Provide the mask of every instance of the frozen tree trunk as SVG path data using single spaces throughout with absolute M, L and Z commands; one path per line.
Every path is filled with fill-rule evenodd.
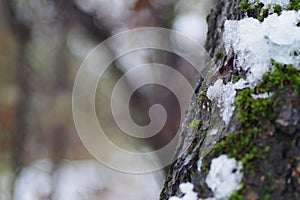
M 195 199 L 193 198 L 182 198 L 186 192 L 179 189 L 180 184 L 188 182 L 193 184 L 193 190 L 199 198 L 203 199 L 211 197 L 217 197 L 212 188 L 207 186 L 206 180 L 213 159 L 223 154 L 241 161 L 243 165 L 243 177 L 238 188 L 229 196 L 223 199 L 300 199 L 300 96 L 300 76 L 299 69 L 294 71 L 297 81 L 283 80 L 284 88 L 274 84 L 271 90 L 277 93 L 265 106 L 266 100 L 255 100 L 247 101 L 246 96 L 240 96 L 246 92 L 238 91 L 236 99 L 239 103 L 230 119 L 229 123 L 225 124 L 220 115 L 221 110 L 217 101 L 208 99 L 206 95 L 208 87 L 220 79 L 226 84 L 242 77 L 247 73 L 235 65 L 236 57 L 236 52 L 232 49 L 226 53 L 223 40 L 224 24 L 225 20 L 239 20 L 245 17 L 240 4 L 241 0 L 219 0 L 208 18 L 208 38 L 205 46 L 213 61 L 207 67 L 216 67 L 218 72 L 209 80 L 200 80 L 195 91 L 197 97 L 193 98 L 180 132 L 181 140 L 177 150 L 178 157 L 170 167 L 160 198 L 162 200 L 168 200 L 172 195 L 184 199 Z M 276 78 L 280 79 L 289 72 L 285 71 Z M 261 90 L 258 86 L 253 90 Z

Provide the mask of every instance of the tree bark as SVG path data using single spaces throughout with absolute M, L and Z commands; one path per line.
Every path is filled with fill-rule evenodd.
M 232 49 L 226 54 L 223 41 L 224 23 L 227 20 L 240 20 L 246 16 L 240 7 L 241 0 L 220 0 L 212 11 L 208 18 L 208 35 L 205 47 L 212 59 L 212 63 L 209 63 L 207 67 L 214 67 L 218 69 L 216 73 L 209 80 L 203 79 L 200 80 L 195 90 L 195 96 L 192 100 L 181 129 L 180 134 L 181 139 L 176 154 L 176 160 L 171 164 L 160 198 L 162 200 L 168 199 L 172 196 L 182 197 L 183 195 L 179 188 L 179 184 L 187 182 L 191 182 L 194 186 L 193 190 L 197 193 L 199 198 L 206 198 L 214 196 L 212 192 L 205 182 L 212 159 L 218 156 L 229 152 L 228 148 L 235 148 L 243 138 L 226 137 L 236 133 L 246 133 L 251 132 L 251 127 L 256 127 L 256 124 L 245 125 L 238 120 L 238 110 L 235 111 L 229 123 L 225 124 L 219 116 L 221 111 L 216 101 L 211 101 L 206 97 L 206 93 L 208 86 L 213 85 L 216 80 L 221 79 L 226 83 L 230 81 L 235 77 L 235 73 L 242 77 L 242 73 L 234 64 L 236 57 L 235 53 Z M 243 172 L 242 187 L 229 199 L 300 199 L 300 105 L 299 88 L 297 88 L 298 92 L 291 94 L 283 92 L 274 100 L 282 103 L 272 105 L 269 109 L 278 110 L 275 117 L 271 119 L 262 119 L 263 123 L 260 133 L 254 137 L 246 145 L 250 146 L 256 144 L 258 149 L 253 158 L 247 163 L 250 166 L 244 167 Z M 198 126 L 191 128 L 189 124 L 196 120 L 200 122 Z M 202 163 L 201 170 L 197 170 L 197 163 L 201 157 Z M 249 149 L 245 148 L 241 153 L 239 158 L 245 158 L 241 156 L 247 154 Z M 213 129 L 218 130 L 214 135 L 208 133 Z M 288 84 L 284 86 L 288 89 L 292 85 Z M 221 143 L 229 146 L 221 148 Z M 233 138 L 233 143 L 229 143 L 230 138 Z M 298 69 L 297 74 L 299 79 L 300 74 Z M 256 156 L 261 153 L 264 157 Z M 217 54 L 225 56 L 217 57 Z M 282 121 L 286 122 L 283 126 Z

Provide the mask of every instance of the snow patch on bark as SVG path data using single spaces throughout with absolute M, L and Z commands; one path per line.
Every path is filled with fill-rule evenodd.
M 225 48 L 227 53 L 231 47 L 237 55 L 237 66 L 242 67 L 243 70 L 248 71 L 246 80 L 254 87 L 261 79 L 264 73 L 271 69 L 271 59 L 284 64 L 293 64 L 296 68 L 300 69 L 300 57 L 292 55 L 294 50 L 299 50 L 300 46 L 300 27 L 297 26 L 300 20 L 300 11 L 282 11 L 282 15 L 273 14 L 266 18 L 263 22 L 259 22 L 257 19 L 251 18 L 246 18 L 238 21 L 228 20 L 225 23 L 225 29 L 223 38 L 225 43 Z
M 189 182 L 180 184 L 179 189 L 184 195 L 180 197 L 173 196 L 168 199 L 171 200 L 224 200 L 228 199 L 233 192 L 237 190 L 241 187 L 240 183 L 242 179 L 243 175 L 242 170 L 243 167 L 241 162 L 237 161 L 233 158 L 230 158 L 226 155 L 222 155 L 217 158 L 214 158 L 211 163 L 210 170 L 206 178 L 206 183 L 211 190 L 214 193 L 214 197 L 203 199 L 197 197 L 197 193 L 193 191 L 194 185 Z M 202 159 L 201 157 L 197 163 L 198 171 L 201 167 Z
M 213 129 L 211 130 L 210 130 L 208 134 L 211 135 L 216 135 L 218 133 L 218 129 Z
M 194 155 L 190 154 L 188 155 L 187 155 L 186 159 L 185 157 L 184 165 L 186 165 L 192 160 L 193 156 Z
M 201 172 L 202 160 L 203 159 L 201 156 L 197 162 L 197 169 L 200 173 Z
M 194 186 L 193 185 L 192 183 L 188 182 L 186 183 L 184 183 L 180 184 L 179 189 L 180 189 L 183 194 L 184 192 L 184 196 L 181 198 L 174 196 L 169 198 L 169 200 L 198 200 L 197 193 L 193 191 Z
M 225 28 L 223 38 L 227 54 L 232 47 L 236 55 L 235 65 L 246 72 L 246 78 L 241 80 L 236 83 L 231 82 L 224 84 L 221 80 L 217 80 L 214 85 L 209 87 L 207 93 L 207 97 L 211 100 L 218 100 L 218 105 L 221 109 L 221 116 L 227 125 L 235 109 L 234 103 L 237 89 L 241 89 L 249 87 L 253 88 L 261 81 L 264 74 L 272 70 L 271 59 L 273 59 L 277 62 L 285 64 L 292 64 L 295 68 L 300 69 L 300 56 L 294 55 L 299 53 L 300 47 L 300 27 L 296 25 L 300 22 L 300 11 L 282 11 L 282 15 L 273 14 L 269 16 L 262 22 L 259 21 L 253 18 L 245 18 L 241 20 L 227 20 L 225 23 Z
M 226 84 L 224 84 L 222 79 L 218 79 L 214 84 L 214 85 L 209 87 L 207 91 L 207 97 L 211 100 L 217 100 L 218 104 L 217 104 L 220 109 L 221 107 L 221 116 L 223 120 L 226 124 L 228 124 L 235 109 L 235 108 L 234 104 L 236 95 L 237 91 L 235 90 L 244 88 L 246 84 L 245 80 L 242 79 L 235 83 L 230 82 Z
M 212 160 L 210 170 L 206 178 L 206 182 L 209 188 L 213 191 L 215 200 L 216 199 L 228 199 L 232 193 L 240 188 L 240 183 L 242 179 L 243 175 L 242 170 L 242 163 L 239 161 L 237 161 L 233 158 L 228 158 L 227 155 L 222 155 Z
M 265 92 L 267 93 L 257 94 L 251 94 L 251 97 L 256 100 L 257 99 L 264 99 L 272 97 L 273 93 L 271 93 Z

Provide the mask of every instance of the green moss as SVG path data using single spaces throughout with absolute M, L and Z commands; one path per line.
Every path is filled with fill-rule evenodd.
M 202 121 L 197 119 L 198 120 L 194 120 L 186 127 L 194 129 L 196 128 L 198 128 L 202 125 Z
M 201 91 L 198 99 L 199 101 L 203 101 L 207 99 L 206 92 L 207 91 Z
M 202 134 L 204 136 L 206 136 L 209 132 L 209 130 L 205 130 L 207 131 L 203 131 Z
M 274 11 L 275 14 L 276 12 L 279 16 L 281 14 L 282 10 L 281 6 L 275 4 L 273 7 Z
M 234 75 L 233 82 L 234 83 L 238 82 L 241 78 L 240 76 L 236 75 Z
M 209 166 L 210 166 L 208 162 L 202 161 L 201 171 L 202 173 L 203 171 L 206 176 L 209 172 Z
M 240 8 L 241 8 L 243 12 L 247 14 L 247 16 L 252 17 L 259 20 L 260 21 L 262 21 L 271 14 L 276 13 L 279 15 L 281 14 L 282 10 L 281 6 L 276 4 L 269 6 L 269 8 L 264 8 L 264 4 L 258 1 L 254 2 L 241 2 L 240 4 Z
M 242 8 L 242 11 L 246 13 L 253 10 L 254 8 L 253 3 L 249 2 L 240 2 L 240 5 L 239 3 L 241 10 Z
M 231 157 L 241 161 L 243 164 L 243 169 L 244 173 L 253 173 L 259 164 L 259 161 L 265 157 L 265 147 L 259 145 L 257 141 L 259 137 L 262 130 L 258 129 L 246 129 L 248 130 L 243 130 L 231 133 L 222 141 L 216 144 L 213 149 L 210 155 L 213 158 L 218 156 L 222 154 L 227 154 L 228 157 Z M 230 196 L 229 200 L 240 200 L 245 199 L 245 184 L 242 184 L 241 189 L 235 192 Z M 202 166 L 202 170 L 207 174 L 209 170 L 209 164 L 207 161 L 203 160 Z
M 240 190 L 239 192 L 235 191 L 230 197 L 229 200 L 245 200 L 244 194 L 241 194 Z
M 267 18 L 270 12 L 269 9 L 264 9 L 260 8 L 260 10 L 259 10 L 257 15 L 257 19 L 262 22 L 262 20 L 263 22 L 265 18 Z
M 292 88 L 292 92 L 299 93 L 300 83 L 300 72 L 291 65 L 285 65 L 275 62 L 273 59 L 271 62 L 275 69 L 273 72 L 266 73 L 263 77 L 263 81 L 259 83 L 255 89 L 247 88 L 243 90 L 238 92 L 238 96 L 236 98 L 236 113 L 237 118 L 241 124 L 243 124 L 246 128 L 251 127 L 260 127 L 266 121 L 273 121 L 277 115 L 278 109 L 280 102 L 276 100 L 279 93 L 278 91 L 283 92 L 289 92 L 288 89 Z M 260 99 L 254 99 L 250 96 L 256 92 L 261 93 L 273 93 L 272 98 Z
M 262 197 L 257 200 L 271 200 L 271 194 L 268 193 L 266 194 Z
M 269 72 L 264 75 L 263 77 L 263 81 L 256 86 L 263 92 L 268 92 L 273 91 L 278 93 L 279 89 L 282 93 L 283 91 L 287 92 L 289 91 L 285 91 L 290 87 L 286 87 L 286 86 L 290 86 L 297 95 L 299 93 L 300 81 L 300 71 L 295 68 L 291 65 L 286 65 L 278 63 L 273 60 L 271 62 L 275 69 L 273 72 Z
M 253 127 L 253 125 L 257 127 L 261 126 L 264 120 L 264 119 L 268 119 L 273 120 L 276 116 L 276 112 L 270 111 L 270 107 L 271 109 L 273 105 L 273 101 L 271 98 L 263 99 L 253 99 L 251 95 L 254 94 L 254 89 L 247 88 L 239 92 L 236 98 L 236 107 L 237 115 L 236 113 L 237 118 L 241 124 L 248 128 L 249 127 Z
M 219 60 L 223 58 L 224 56 L 223 52 L 222 51 L 218 51 L 215 56 L 217 60 L 218 59 Z
M 198 134 L 196 134 L 195 138 L 199 139 L 207 135 L 208 134 L 208 130 L 203 131 L 203 130 Z M 195 126 L 195 128 L 196 128 L 196 127 Z M 198 127 L 198 129 L 199 129 L 199 128 Z
M 282 9 L 280 5 L 274 4 L 270 6 L 268 7 L 270 8 L 264 8 L 264 4 L 263 4 L 259 1 L 254 2 L 250 2 L 246 1 L 248 2 L 242 2 L 240 3 L 240 7 L 243 12 L 247 14 L 247 16 L 255 18 L 259 20 L 260 21 L 262 21 L 271 14 L 276 13 L 279 15 L 281 15 L 283 9 Z M 286 10 L 296 10 L 296 11 L 300 10 L 300 0 L 290 0 L 290 2 Z M 299 24 L 296 25 L 299 26 Z
M 241 161 L 244 167 L 244 174 L 250 174 L 255 175 L 257 168 L 270 150 L 270 146 L 263 146 L 261 142 L 262 136 L 266 131 L 264 125 L 274 121 L 278 113 L 282 99 L 285 95 L 283 94 L 292 92 L 299 93 L 300 83 L 300 71 L 295 68 L 291 65 L 284 65 L 271 60 L 271 64 L 274 66 L 274 70 L 265 74 L 262 79 L 262 80 L 254 89 L 248 88 L 239 91 L 236 100 L 236 116 L 242 126 L 240 130 L 233 133 L 228 134 L 224 140 L 215 145 L 210 155 L 213 158 L 225 153 L 229 156 Z M 264 190 L 265 195 L 259 198 L 264 200 L 270 199 L 276 185 L 272 184 L 274 181 L 269 177 Z M 235 192 L 230 198 L 230 200 L 236 200 L 245 199 L 245 187 L 243 186 L 240 190 Z M 271 98 L 261 99 L 252 99 L 253 94 L 265 93 L 266 92 L 273 94 Z M 209 163 L 207 161 L 202 163 L 207 167 L 203 170 L 208 170 Z
M 258 137 L 260 132 L 263 132 L 259 129 L 247 129 L 249 130 L 238 131 L 234 133 L 229 134 L 224 140 L 216 144 L 214 148 L 213 153 L 216 157 L 217 156 L 224 153 L 228 155 L 228 157 L 236 158 L 237 159 L 242 161 L 244 168 L 244 169 L 248 170 L 252 168 L 252 166 L 251 162 L 256 159 L 259 159 L 263 157 L 263 154 L 261 153 L 261 149 L 256 143 L 254 139 Z
M 290 0 L 290 2 L 287 8 L 287 10 L 296 10 L 296 11 L 300 10 L 300 0 Z

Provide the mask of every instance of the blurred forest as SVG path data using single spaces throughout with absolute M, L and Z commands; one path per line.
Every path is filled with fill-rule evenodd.
M 78 69 L 82 61 L 96 45 L 113 35 L 133 28 L 149 26 L 169 28 L 183 32 L 198 42 L 204 44 L 207 30 L 206 19 L 209 10 L 213 5 L 213 1 L 203 0 L 97 0 L 1 0 L 0 5 L 0 140 L 0 199 L 100 199 L 115 199 L 119 198 L 131 200 L 138 199 L 152 200 L 158 198 L 163 178 L 163 171 L 155 174 L 138 175 L 124 175 L 99 165 L 93 159 L 81 143 L 76 131 L 72 116 L 72 87 Z M 148 120 L 147 112 L 150 106 L 156 103 L 161 103 L 167 110 L 169 119 L 160 133 L 146 141 L 135 140 L 122 136 L 121 132 L 114 123 L 109 109 L 111 93 L 110 89 L 122 75 L 133 66 L 151 61 L 162 63 L 174 67 L 184 75 L 192 84 L 196 83 L 199 75 L 185 62 L 173 54 L 152 50 L 144 50 L 126 55 L 113 63 L 99 83 L 96 95 L 96 107 L 99 120 L 107 125 L 107 132 L 111 133 L 108 137 L 115 143 L 127 149 L 158 148 L 164 145 L 174 136 L 180 124 L 176 98 L 167 89 L 155 86 L 142 88 L 134 94 L 131 106 L 134 120 L 141 124 L 146 124 Z M 80 188 L 88 187 L 90 189 L 79 193 L 74 183 L 82 179 Z M 118 46 L 111 46 L 112 55 Z M 129 88 L 133 80 L 128 80 L 128 85 L 123 88 Z M 61 180 L 68 180 L 64 184 Z M 103 192 L 104 185 L 107 189 Z M 92 177 L 92 181 L 86 177 Z M 107 178 L 107 184 L 103 183 Z M 63 189 L 68 184 L 68 188 Z

